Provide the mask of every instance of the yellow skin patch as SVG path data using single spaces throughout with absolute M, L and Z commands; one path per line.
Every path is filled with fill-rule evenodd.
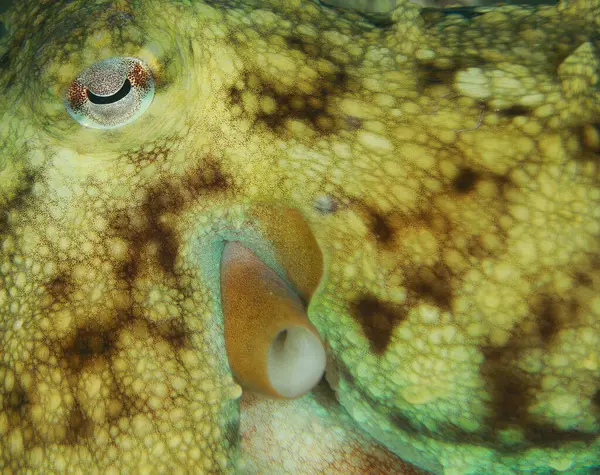
M 0 469 L 47 472 L 67 469 L 103 473 L 159 471 L 232 472 L 239 463 L 239 388 L 232 379 L 225 354 L 219 291 L 219 259 L 224 240 L 240 240 L 278 271 L 283 273 L 258 209 L 285 206 L 297 209 L 308 223 L 323 255 L 324 271 L 307 313 L 327 344 L 330 359 L 328 379 L 353 420 L 398 456 L 440 473 L 516 473 L 550 469 L 581 473 L 600 465 L 600 196 L 598 168 L 600 149 L 600 1 L 577 0 L 540 8 L 499 7 L 452 15 L 421 11 L 415 4 L 399 3 L 386 23 L 301 0 L 173 2 L 147 0 L 78 2 L 22 2 L 4 17 L 8 33 L 0 41 L 0 359 Z M 83 128 L 65 111 L 64 96 L 74 79 L 93 64 L 110 57 L 136 57 L 150 67 L 156 88 L 153 103 L 134 123 L 108 130 Z

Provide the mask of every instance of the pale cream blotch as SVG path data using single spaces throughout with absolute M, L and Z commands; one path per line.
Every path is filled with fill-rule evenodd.
M 410 2 L 351 2 L 334 8 L 310 1 L 213 2 L 19 2 L 1 18 L 7 30 L 0 42 L 0 470 L 11 472 L 83 471 L 87 473 L 160 472 L 231 473 L 243 467 L 297 473 L 299 468 L 315 472 L 410 471 L 400 457 L 425 469 L 444 474 L 549 472 L 592 473 L 600 464 L 599 174 L 600 126 L 599 0 L 575 0 L 557 6 L 424 10 Z M 275 345 L 284 349 L 291 323 L 300 331 L 308 358 L 277 359 L 280 368 L 308 368 L 308 379 L 286 386 L 269 371 Z M 286 398 L 308 392 L 323 372 L 334 393 L 320 389 L 297 400 L 240 399 L 243 386 Z M 237 242 L 251 258 L 228 261 L 223 249 Z M 231 301 L 245 307 L 249 331 L 231 316 Z

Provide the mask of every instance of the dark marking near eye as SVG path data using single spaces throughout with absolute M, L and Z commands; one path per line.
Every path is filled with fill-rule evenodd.
M 157 257 L 159 266 L 167 273 L 172 273 L 174 269 L 174 265 L 178 250 L 178 245 L 177 240 L 173 231 L 169 226 L 161 222 L 161 217 L 170 210 L 175 210 L 181 207 L 182 203 L 174 188 L 167 185 L 164 189 L 149 194 L 143 207 L 143 211 L 148 223 L 147 227 L 139 237 L 139 241 L 144 241 L 148 243 L 154 242 L 158 244 L 158 253 Z
M 380 244 L 389 244 L 393 240 L 395 233 L 388 219 L 383 215 L 378 213 L 371 210 L 370 213 L 370 227 L 372 232 Z
M 25 44 L 27 35 L 25 30 L 23 29 L 16 32 L 16 36 L 12 40 L 11 44 L 7 45 L 7 50 L 0 59 L 0 67 L 2 68 L 4 76 L 5 86 L 8 89 L 15 85 L 20 83 L 20 76 L 18 71 L 14 68 L 12 66 L 21 51 L 23 51 Z M 41 24 L 36 26 L 41 27 Z
M 136 210 L 144 218 L 142 226 L 134 225 L 130 216 L 125 213 L 119 213 L 114 216 L 112 226 L 117 233 L 131 243 L 129 259 L 118 270 L 119 277 L 131 282 L 135 279 L 143 263 L 142 252 L 150 244 L 157 246 L 156 263 L 167 275 L 173 275 L 179 248 L 179 244 L 176 234 L 169 223 L 164 222 L 163 217 L 167 214 L 174 215 L 182 211 L 186 204 L 192 204 L 207 194 L 226 192 L 230 186 L 228 179 L 214 162 L 209 160 L 196 169 L 191 170 L 179 181 L 165 182 L 149 191 L 140 210 Z
M 130 12 L 124 11 L 120 11 L 118 12 L 114 12 L 109 15 L 107 19 L 107 23 L 114 28 L 121 28 L 132 22 L 135 16 Z
M 351 313 L 353 317 L 360 325 L 373 350 L 380 355 L 384 353 L 391 341 L 391 337 L 394 329 L 406 319 L 408 313 L 404 309 L 382 301 L 372 296 L 366 295 L 355 301 L 351 306 Z
M 519 105 L 515 105 L 505 109 L 498 109 L 498 113 L 503 116 L 510 117 L 524 116 L 528 115 L 531 111 L 531 109 L 525 106 Z
M 386 247 L 388 247 L 394 243 L 397 230 L 395 227 L 391 217 L 380 212 L 371 206 L 359 200 L 352 200 L 357 207 L 357 211 L 362 215 L 365 223 L 368 228 L 377 241 L 377 244 Z
M 36 182 L 36 177 L 32 174 L 28 173 L 24 176 L 19 178 L 20 187 L 15 192 L 13 197 L 9 199 L 5 206 L 0 211 L 0 233 L 6 232 L 10 228 L 8 220 L 8 212 L 22 209 L 25 205 L 29 196 L 31 195 L 34 186 Z
M 286 134 L 284 127 L 288 120 L 298 120 L 306 123 L 321 134 L 327 135 L 347 126 L 341 118 L 331 114 L 333 98 L 340 96 L 349 86 L 349 76 L 341 66 L 336 72 L 322 75 L 313 85 L 314 92 L 306 93 L 292 87 L 285 87 L 277 83 L 275 78 L 265 78 L 260 75 L 255 76 L 245 73 L 243 82 L 247 85 L 243 89 L 233 86 L 228 93 L 229 99 L 231 104 L 243 105 L 242 96 L 244 89 L 260 97 L 271 97 L 276 105 L 275 110 L 267 112 L 259 110 L 253 118 L 256 125 L 261 123 L 275 133 Z
M 257 120 L 266 124 L 271 130 L 277 130 L 284 125 L 287 120 L 292 119 L 296 119 L 310 122 L 313 128 L 324 133 L 331 132 L 335 125 L 328 122 L 336 120 L 329 115 L 328 108 L 331 96 L 338 90 L 342 89 L 347 80 L 347 76 L 343 71 L 335 74 L 325 77 L 319 86 L 315 95 L 279 94 L 273 89 L 264 91 L 269 95 L 271 91 L 277 104 L 277 110 L 274 114 L 258 113 Z
M 452 183 L 452 187 L 457 193 L 462 194 L 467 193 L 473 190 L 477 182 L 480 177 L 480 175 L 472 169 L 467 167 L 462 167 L 459 171 L 458 175 L 454 179 Z
M 10 57 L 8 53 L 4 53 L 0 58 L 0 69 L 6 69 L 9 67 L 10 63 Z
M 447 267 L 442 265 L 437 265 L 432 268 L 424 267 L 409 270 L 405 275 L 405 282 L 408 292 L 408 298 L 416 303 L 424 301 L 434 305 L 443 310 L 452 310 L 453 294 L 451 280 L 453 275 Z

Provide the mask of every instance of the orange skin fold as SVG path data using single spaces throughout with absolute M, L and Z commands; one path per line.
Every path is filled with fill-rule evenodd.
M 221 297 L 224 316 L 226 350 L 230 365 L 236 378 L 244 388 L 256 391 L 275 398 L 286 398 L 271 382 L 268 371 L 269 363 L 269 353 L 273 344 L 278 340 L 282 343 L 288 329 L 300 327 L 306 330 L 321 340 L 317 330 L 307 318 L 304 305 L 300 298 L 285 280 L 258 258 L 254 253 L 238 242 L 228 242 L 224 248 L 221 263 Z

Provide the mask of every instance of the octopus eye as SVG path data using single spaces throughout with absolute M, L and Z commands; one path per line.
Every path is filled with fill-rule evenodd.
M 92 128 L 105 129 L 117 128 L 132 122 L 145 112 L 152 101 L 154 94 L 154 82 L 150 68 L 140 60 L 132 57 L 116 57 L 103 60 L 93 64 L 78 75 L 70 85 L 66 94 L 65 103 L 68 113 L 78 122 L 84 126 Z

